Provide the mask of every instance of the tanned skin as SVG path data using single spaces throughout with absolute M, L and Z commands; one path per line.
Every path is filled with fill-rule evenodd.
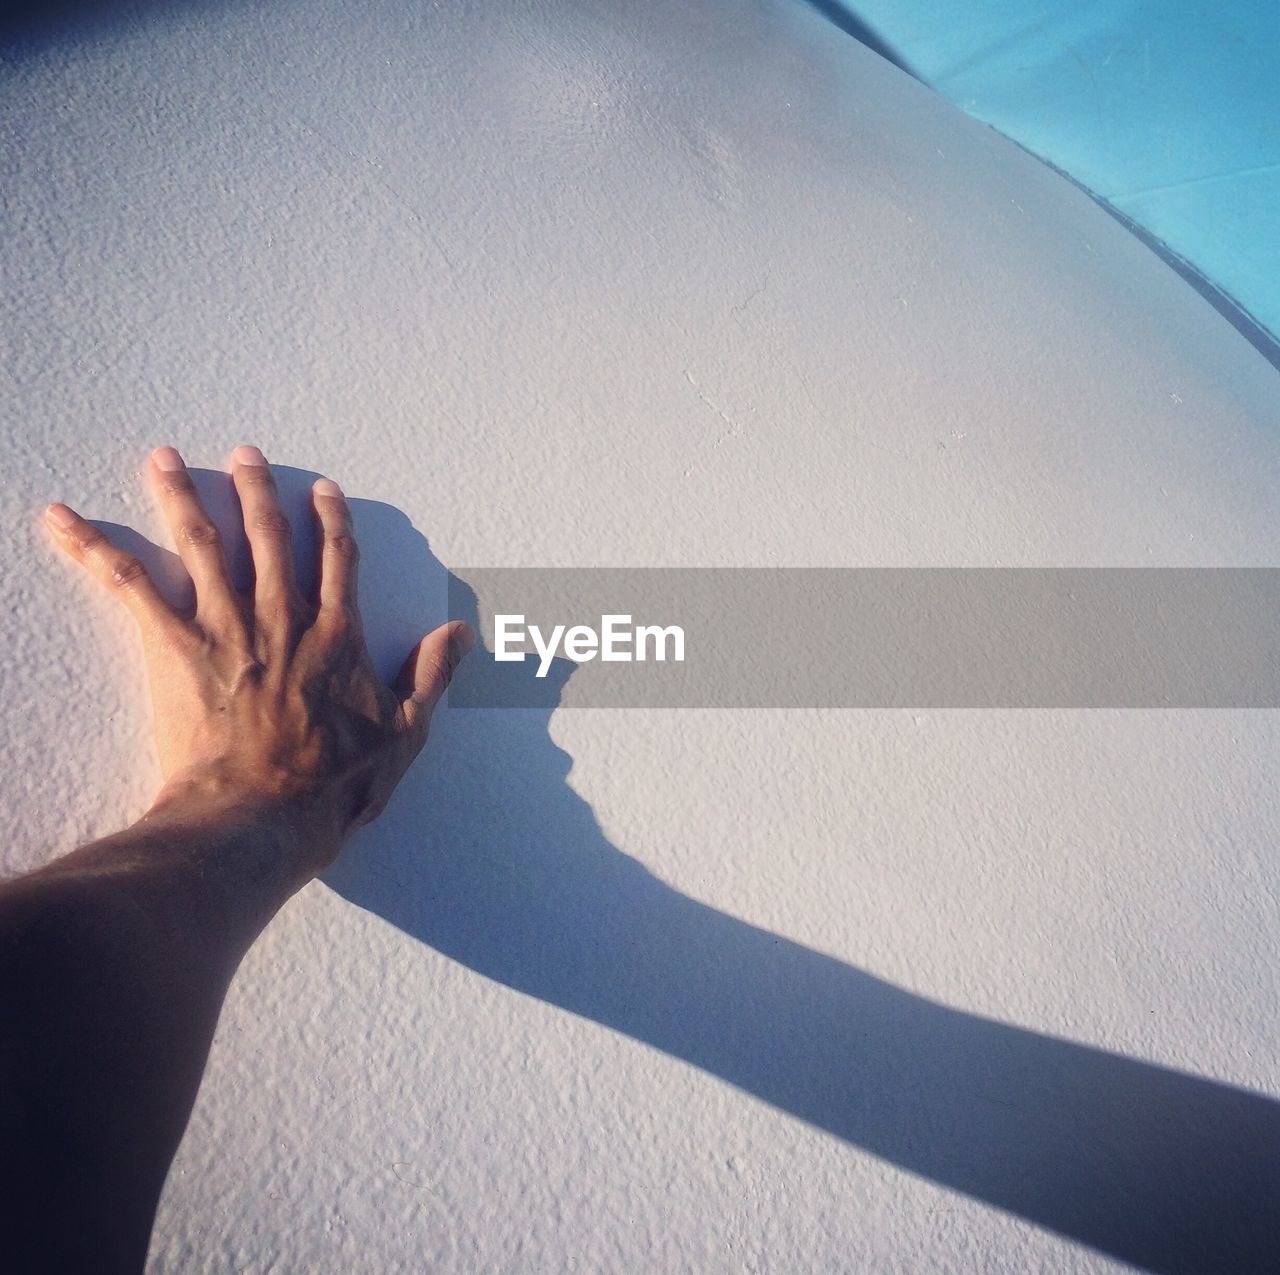
M 304 598 L 297 583 L 289 522 L 282 512 L 270 468 L 256 447 L 242 446 L 230 458 L 255 574 L 250 590 L 234 588 L 217 528 L 205 511 L 181 456 L 169 446 L 151 454 L 149 476 L 195 590 L 195 612 L 182 615 L 164 600 L 142 564 L 64 504 L 50 505 L 44 519 L 57 544 L 126 606 L 137 622 L 148 672 L 163 787 L 137 823 L 0 886 L 0 1264 L 9 1272 L 130 1272 L 142 1270 L 160 1190 L 192 1109 L 225 993 L 242 957 L 280 907 L 335 858 L 354 830 L 376 817 L 427 738 L 430 715 L 475 636 L 464 622 L 444 624 L 417 643 L 392 687 L 383 682 L 369 661 L 357 605 L 357 552 L 347 500 L 334 482 L 321 478 L 312 491 L 321 544 L 318 594 Z

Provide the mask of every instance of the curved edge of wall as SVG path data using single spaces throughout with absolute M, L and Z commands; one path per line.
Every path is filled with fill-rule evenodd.
M 843 31 L 1072 181 L 1183 277 L 1275 367 L 1280 370 L 1280 305 L 1272 285 L 1280 260 L 1280 224 L 1272 214 L 1280 171 L 1280 149 L 1267 121 L 1274 116 L 1280 73 L 1280 11 L 1267 0 L 1246 0 L 1223 11 L 1176 3 L 1154 12 L 1138 0 L 1047 0 L 1030 15 L 1020 0 L 982 0 L 963 8 L 944 0 L 803 0 Z
M 1204 299 L 1280 373 L 1280 341 L 1243 305 L 1204 275 L 1196 266 L 1146 228 L 1053 162 L 1029 149 L 1016 139 L 1009 137 L 1023 151 L 1045 165 L 1085 194 L 1167 264 Z

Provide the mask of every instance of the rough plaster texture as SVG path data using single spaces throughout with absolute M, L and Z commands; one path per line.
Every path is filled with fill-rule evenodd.
M 140 814 L 154 786 L 139 665 L 125 620 L 51 554 L 36 515 L 49 498 L 162 539 L 138 475 L 147 449 L 165 440 L 210 469 L 246 439 L 283 465 L 336 476 L 359 503 L 371 624 L 382 657 L 439 614 L 445 569 L 491 564 L 1274 565 L 1280 464 L 1277 374 L 1176 275 L 1065 181 L 796 4 L 669 0 L 421 4 L 228 0 L 142 9 L 37 33 L 7 55 L 0 100 L 5 135 L 4 362 L 4 867 L 19 870 Z M 1075 1058 L 1123 1056 L 1273 1095 L 1277 1093 L 1277 718 L 1251 712 L 611 712 L 472 714 L 453 711 L 385 819 L 352 846 L 340 871 L 293 900 L 246 962 L 228 1002 L 194 1118 L 166 1189 L 151 1254 L 154 1271 L 1100 1271 L 1106 1222 L 1038 1225 L 1073 1188 L 1054 1177 L 1096 1131 Z M 1055 1039 L 1109 1052 L 1057 1054 Z

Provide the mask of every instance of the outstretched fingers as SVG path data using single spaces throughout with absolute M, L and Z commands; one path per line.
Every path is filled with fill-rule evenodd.
M 53 504 L 46 509 L 45 518 L 59 546 L 123 603 L 145 632 L 158 632 L 181 625 L 179 617 L 162 597 L 140 560 L 117 546 L 99 529 L 63 504 Z
M 397 680 L 395 690 L 400 697 L 407 728 L 421 739 L 425 737 L 429 719 L 462 660 L 475 645 L 476 637 L 474 630 L 465 621 L 455 620 L 442 625 L 420 640 L 408 656 Z

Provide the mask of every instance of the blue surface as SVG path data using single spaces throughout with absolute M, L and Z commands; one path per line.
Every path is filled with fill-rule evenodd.
M 1275 335 L 1280 330 L 1280 0 L 1142 3 L 1137 0 L 1062 0 L 1042 4 L 1004 0 L 812 0 L 819 8 L 961 107 L 1059 168 L 1170 249 Z

